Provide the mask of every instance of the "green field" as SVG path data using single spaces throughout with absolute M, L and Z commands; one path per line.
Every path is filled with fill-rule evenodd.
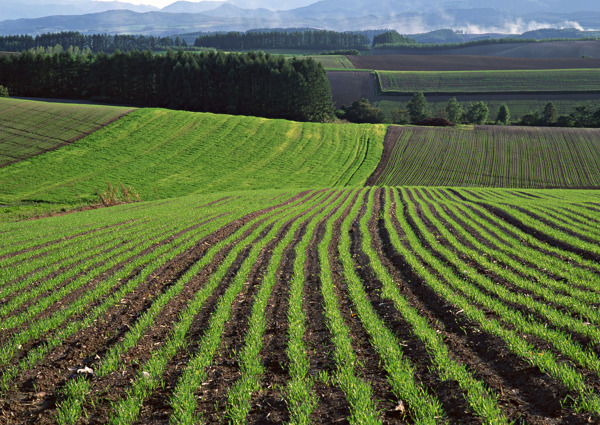
M 96 192 L 106 189 L 107 184 L 131 186 L 144 200 L 220 191 L 275 188 L 330 187 L 362 184 L 375 168 L 381 155 L 385 126 L 318 124 L 265 119 L 249 117 L 150 109 L 139 109 L 76 143 L 34 158 L 0 169 L 0 204 L 16 205 L 32 203 L 49 204 L 74 204 L 96 200 Z M 31 118 L 23 116 L 24 125 Z
M 342 55 L 316 55 L 311 57 L 322 64 L 326 70 L 336 70 L 351 69 L 355 69 L 354 65 L 350 61 L 346 56 Z
M 39 102 L 10 99 L 0 99 L 0 167 L 34 156 L 75 140 L 100 128 L 132 110 L 132 108 L 94 105 Z
M 0 390 L 10 422 L 25 423 L 32 413 L 60 425 L 90 422 L 122 425 L 155 422 L 176 424 L 207 423 L 269 423 L 270 416 L 287 423 L 318 423 L 383 424 L 400 414 L 407 423 L 521 423 L 532 416 L 559 422 L 592 423 L 600 419 L 600 400 L 594 383 L 600 370 L 598 305 L 600 301 L 600 235 L 598 231 L 600 191 L 480 189 L 453 189 L 428 187 L 250 191 L 191 196 L 120 206 L 33 221 L 0 224 L 0 330 Z
M 577 424 L 600 423 L 600 315 L 600 129 L 529 128 L 490 126 L 439 128 L 307 123 L 159 109 L 138 109 L 76 142 L 0 169 L 0 200 L 18 209 L 29 204 L 73 207 L 98 200 L 93 192 L 120 183 L 134 187 L 145 201 L 31 220 L 0 222 L 0 423 L 10 424 L 262 424 L 517 424 L 530 423 Z M 21 115 L 24 124 L 36 115 Z
M 530 188 L 581 188 L 600 187 L 600 129 L 570 129 L 539 127 L 474 126 L 475 127 L 460 128 L 391 127 L 386 137 L 386 150 L 389 154 L 389 162 L 379 164 L 377 178 L 370 181 L 372 185 L 401 186 L 463 186 Z
M 534 92 L 600 92 L 600 69 L 570 69 L 568 70 L 479 71 L 376 71 L 381 92 L 385 94 L 396 94 L 421 92 L 425 93 L 454 93 L 458 94 L 481 93 L 511 93 Z

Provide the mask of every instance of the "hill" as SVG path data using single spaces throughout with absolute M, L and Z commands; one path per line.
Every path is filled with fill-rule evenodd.
M 166 198 L 196 193 L 273 188 L 331 187 L 361 184 L 374 170 L 381 155 L 385 130 L 383 126 L 316 124 L 238 116 L 173 111 L 158 109 L 139 109 L 83 139 L 54 151 L 0 169 L 0 203 L 14 205 L 37 203 L 56 206 L 97 200 L 96 192 L 106 190 L 107 182 L 117 187 L 121 184 L 132 187 L 144 199 Z M 21 116 L 25 122 L 31 117 Z
M 27 101 L 12 99 L 0 99 L 0 168 L 5 166 L 57 148 L 73 142 L 105 126 L 131 111 L 131 108 L 116 107 L 99 105 L 74 104 Z
M 372 185 L 407 186 L 458 186 L 481 187 L 536 188 L 600 188 L 600 129 L 574 129 L 523 127 L 479 126 L 468 129 L 411 127 L 400 127 L 392 126 L 387 133 L 383 157 L 375 172 L 367 182 Z

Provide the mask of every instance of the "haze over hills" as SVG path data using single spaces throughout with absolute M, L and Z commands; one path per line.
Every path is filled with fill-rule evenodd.
M 21 19 L 1 19 L 7 16 L 14 16 L 24 4 L 15 0 L 5 0 L 9 2 L 0 13 L 0 34 L 33 34 L 64 31 L 148 34 L 162 35 L 201 31 L 247 30 L 254 28 L 309 27 L 342 31 L 381 28 L 393 28 L 404 34 L 418 33 L 443 28 L 450 28 L 471 33 L 492 33 L 515 34 L 542 28 L 564 28 L 597 29 L 600 21 L 600 3 L 577 0 L 566 2 L 555 0 L 507 0 L 503 2 L 488 0 L 376 0 L 368 2 L 361 0 L 325 0 L 288 10 L 282 9 L 311 0 L 285 0 L 281 2 L 253 0 L 234 0 L 230 2 L 214 0 L 200 2 L 178 1 L 160 10 L 151 7 L 130 5 L 119 2 L 101 2 L 86 0 L 56 0 L 56 5 L 36 8 L 27 3 L 29 10 L 37 9 L 36 14 L 54 12 L 51 16 Z M 105 8 L 100 12 L 90 13 L 90 8 Z M 86 11 L 75 19 L 79 10 Z M 255 3 L 264 7 L 251 8 Z M 281 10 L 272 10 L 279 4 Z M 30 3 L 41 0 L 24 0 Z M 106 10 L 106 8 L 131 10 Z

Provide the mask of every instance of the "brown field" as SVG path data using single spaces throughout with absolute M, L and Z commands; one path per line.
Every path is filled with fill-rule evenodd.
M 547 69 L 571 69 L 600 68 L 600 59 L 586 58 L 561 58 L 557 59 L 543 58 L 531 59 L 473 55 L 453 55 L 446 51 L 439 51 L 446 53 L 442 55 L 433 55 L 418 54 L 419 51 L 414 51 L 415 54 L 393 55 L 347 56 L 357 69 L 369 69 L 387 71 L 459 71 L 482 70 L 524 70 Z
M 327 76 L 329 80 L 334 103 L 337 107 L 346 106 L 357 100 L 364 98 L 373 98 L 375 87 L 375 83 L 373 75 L 367 71 L 328 71 Z
M 476 55 L 495 56 L 517 58 L 580 58 L 583 56 L 596 58 L 600 57 L 600 41 L 552 41 L 550 42 L 522 43 L 505 43 L 484 45 L 445 49 L 408 49 L 376 50 L 377 54 L 388 55 Z

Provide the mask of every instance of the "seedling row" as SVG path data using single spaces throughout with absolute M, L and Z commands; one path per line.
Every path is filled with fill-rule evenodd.
M 600 191 L 421 188 L 379 188 L 246 192 L 179 198 L 163 203 L 143 203 L 50 218 L 33 224 L 1 225 L 0 259 L 4 272 L 0 284 L 0 387 L 4 421 L 23 424 L 35 417 L 40 423 L 78 424 L 91 423 L 284 423 L 303 424 L 341 421 L 354 424 L 413 423 L 482 423 L 497 424 L 600 420 L 599 376 L 600 234 L 595 228 L 600 219 Z

